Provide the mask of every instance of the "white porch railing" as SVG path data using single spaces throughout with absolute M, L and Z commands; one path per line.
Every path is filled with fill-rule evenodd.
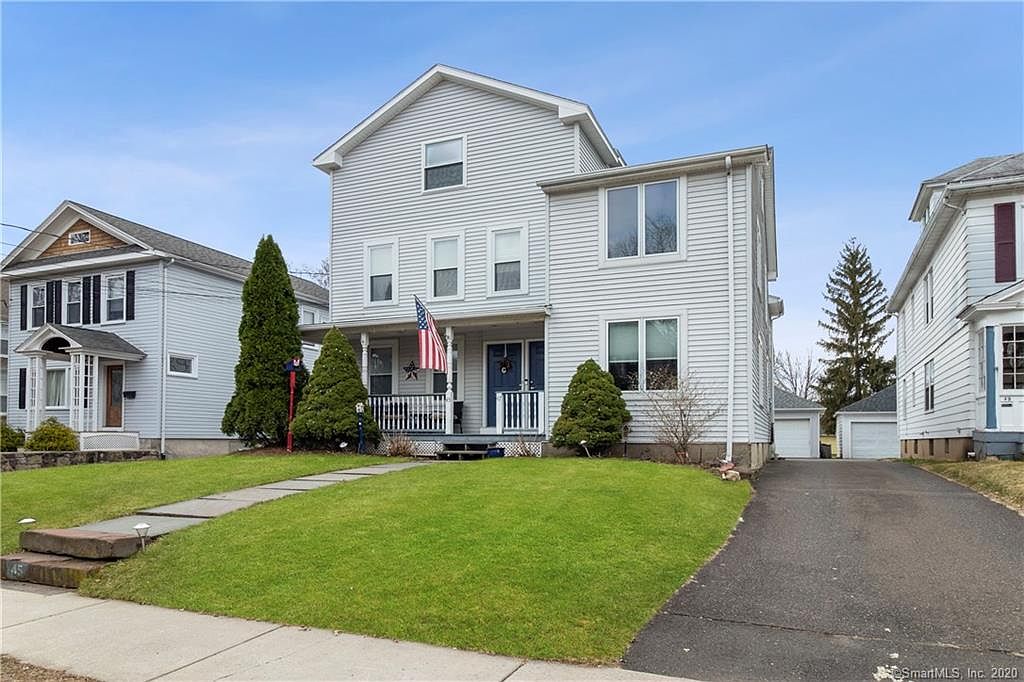
M 497 425 L 499 434 L 510 433 L 539 433 L 543 432 L 544 416 L 544 391 L 514 391 L 512 392 L 497 392 L 496 399 Z
M 428 432 L 445 433 L 445 396 L 441 394 L 422 394 L 420 395 L 369 395 L 370 408 L 381 430 L 385 432 L 398 432 L 411 433 Z

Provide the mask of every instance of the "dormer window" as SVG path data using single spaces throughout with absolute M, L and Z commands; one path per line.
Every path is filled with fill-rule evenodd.
M 456 138 L 425 144 L 423 148 L 423 191 L 452 187 L 465 186 L 465 137 Z
M 68 233 L 68 245 L 71 246 L 91 243 L 91 230 L 82 230 Z

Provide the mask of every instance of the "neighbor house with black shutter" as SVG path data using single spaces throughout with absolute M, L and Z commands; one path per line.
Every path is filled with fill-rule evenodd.
M 3 278 L 10 286 L 8 422 L 29 432 L 50 416 L 78 431 L 82 450 L 147 448 L 178 457 L 231 451 L 238 445 L 219 430 L 224 408 L 233 393 L 242 287 L 252 265 L 249 261 L 72 201 L 64 201 L 3 260 Z M 292 278 L 302 321 L 309 324 L 328 319 L 327 290 L 303 279 Z

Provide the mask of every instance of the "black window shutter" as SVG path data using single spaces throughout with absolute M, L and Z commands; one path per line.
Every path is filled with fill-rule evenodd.
M 81 298 L 82 302 L 82 309 L 81 320 L 82 324 L 91 324 L 91 277 L 84 277 L 82 280 L 82 294 Z
M 25 331 L 27 328 L 28 312 L 28 289 L 27 285 L 20 285 L 20 330 Z
M 1016 204 L 1011 202 L 994 205 L 994 242 L 995 264 L 995 283 L 1011 282 L 1016 280 L 1016 227 L 1015 222 Z
M 125 320 L 134 320 L 135 316 L 135 270 L 129 270 L 126 272 L 125 289 Z
M 25 409 L 26 405 L 27 368 L 20 368 L 18 371 L 18 409 Z
M 47 281 L 46 286 L 45 313 L 45 322 L 54 324 L 56 311 L 58 305 L 57 300 L 57 289 L 60 283 L 56 281 Z
M 60 279 L 54 282 L 54 307 L 53 322 L 56 324 L 62 324 L 62 316 L 63 302 L 62 297 L 63 291 L 63 283 Z
M 92 278 L 92 323 L 99 323 L 102 321 L 101 310 L 101 275 L 94 275 Z

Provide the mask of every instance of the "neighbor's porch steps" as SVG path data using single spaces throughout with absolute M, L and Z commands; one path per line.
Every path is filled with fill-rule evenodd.
M 0 557 L 0 573 L 5 580 L 28 582 L 60 587 L 77 588 L 88 575 L 104 567 L 113 561 L 129 557 L 140 549 L 140 541 L 137 536 L 119 533 L 73 529 L 54 529 L 50 530 L 30 530 L 22 532 L 20 539 L 22 551 Z

